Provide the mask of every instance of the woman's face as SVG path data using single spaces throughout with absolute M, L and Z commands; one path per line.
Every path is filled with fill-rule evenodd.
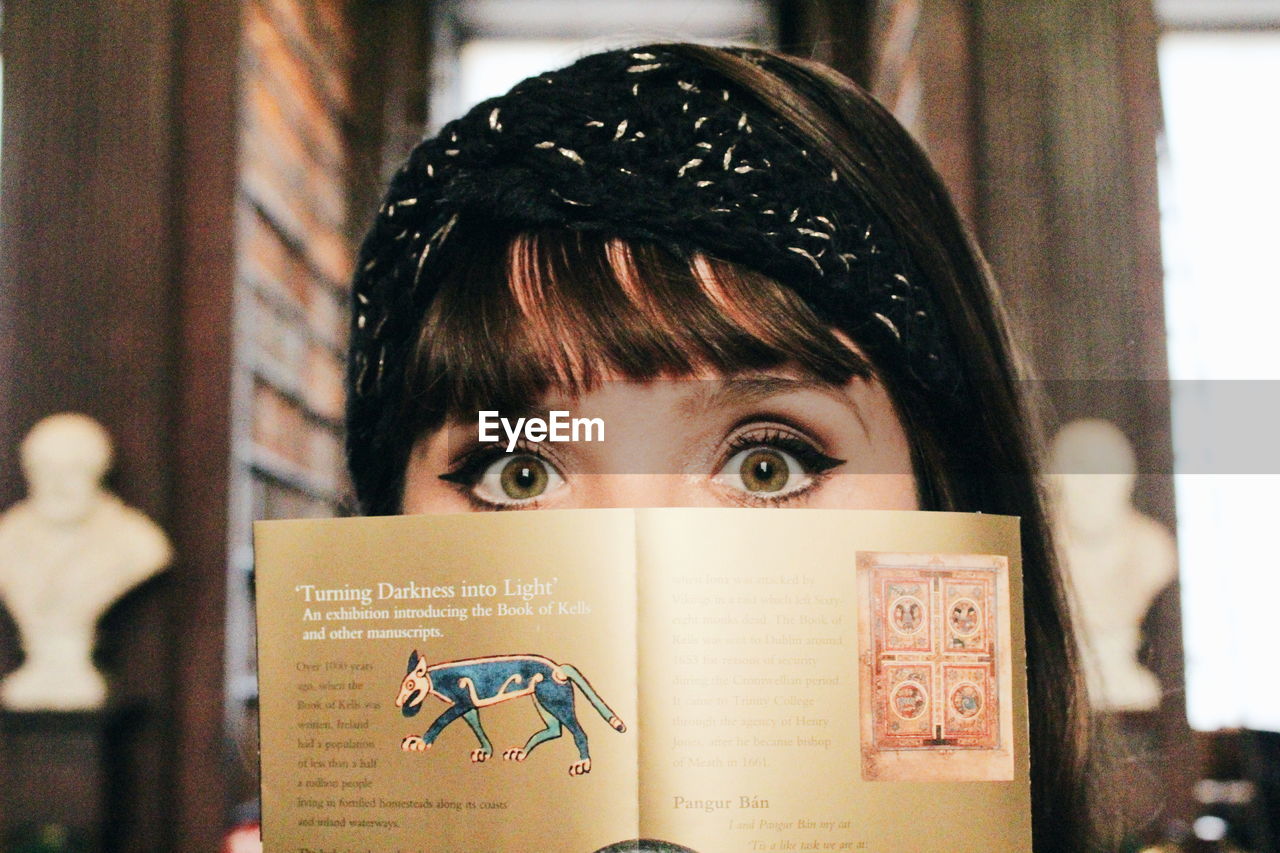
M 524 444 L 507 453 L 505 434 L 497 444 L 479 441 L 477 420 L 455 420 L 417 442 L 407 472 L 403 509 L 406 514 L 542 508 L 747 506 L 903 510 L 919 509 L 907 436 L 885 389 L 875 380 L 854 379 L 840 387 L 780 368 L 766 372 L 647 382 L 615 380 L 576 398 L 548 394 L 534 412 L 500 412 L 512 424 L 521 416 L 547 417 L 549 410 L 567 410 L 571 418 L 598 418 L 604 422 L 604 441 Z

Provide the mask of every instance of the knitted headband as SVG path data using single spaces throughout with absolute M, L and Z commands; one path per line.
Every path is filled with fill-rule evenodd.
M 353 472 L 377 455 L 378 436 L 393 425 L 401 402 L 406 367 L 443 264 L 434 263 L 454 226 L 471 220 L 514 230 L 559 227 L 659 243 L 684 256 L 696 250 L 753 269 L 791 287 L 825 320 L 852 333 L 859 343 L 876 342 L 877 358 L 897 361 L 928 388 L 949 386 L 957 369 L 935 317 L 933 300 L 885 221 L 834 168 L 808 149 L 793 129 L 719 74 L 660 45 L 591 55 L 566 68 L 527 79 L 503 96 L 485 101 L 417 146 L 397 173 L 357 261 L 348 385 L 348 448 Z M 752 62 L 772 62 L 762 52 L 738 51 Z

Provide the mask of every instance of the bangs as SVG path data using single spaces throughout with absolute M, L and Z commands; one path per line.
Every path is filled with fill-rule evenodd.
M 839 384 L 872 374 L 869 361 L 816 316 L 797 294 L 770 278 L 700 253 L 685 258 L 657 245 L 567 230 L 516 233 L 504 240 L 468 227 L 449 236 L 451 261 L 426 314 L 407 377 L 413 433 L 419 435 L 455 417 L 472 417 L 480 409 L 531 408 L 551 390 L 573 397 L 597 388 L 605 381 L 675 379 L 711 373 L 732 374 L 791 365 L 823 381 Z

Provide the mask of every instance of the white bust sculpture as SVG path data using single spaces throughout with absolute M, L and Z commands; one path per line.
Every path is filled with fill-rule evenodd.
M 1052 446 L 1051 463 L 1055 530 L 1061 555 L 1074 588 L 1074 613 L 1092 705 L 1102 711 L 1143 711 L 1158 708 L 1162 692 L 1155 676 L 1137 661 L 1141 624 L 1156 596 L 1176 575 L 1176 550 L 1172 534 L 1158 522 L 1138 512 L 1130 503 L 1136 479 L 1136 461 L 1132 447 L 1122 432 L 1107 420 L 1088 419 L 1071 422 L 1059 432 Z
M 37 422 L 22 444 L 21 459 L 29 495 L 0 515 L 0 596 L 19 628 L 25 658 L 21 667 L 0 681 L 0 702 L 9 709 L 70 711 L 102 708 L 106 698 L 106 682 L 91 661 L 97 622 L 108 607 L 132 587 L 166 567 L 172 551 L 162 530 L 142 513 L 127 506 L 101 486 L 111 460 L 111 441 L 102 426 L 83 414 L 58 414 Z

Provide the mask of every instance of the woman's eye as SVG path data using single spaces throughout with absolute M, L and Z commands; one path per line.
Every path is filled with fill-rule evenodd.
M 732 489 L 763 498 L 773 498 L 780 497 L 808 485 L 812 478 L 796 458 L 786 451 L 766 446 L 756 446 L 738 451 L 724 465 L 714 480 Z
M 786 487 L 792 476 L 792 467 L 786 454 L 770 448 L 759 448 L 751 451 L 737 454 L 743 458 L 738 467 L 738 473 L 744 488 L 752 492 L 780 492 Z
M 531 502 L 561 487 L 564 481 L 559 472 L 545 460 L 538 456 L 522 455 L 505 455 L 489 464 L 481 473 L 473 488 L 474 495 L 484 502 L 501 505 L 514 505 Z
M 798 496 L 817 483 L 825 472 L 842 464 L 844 460 L 833 458 L 821 452 L 808 440 L 792 434 L 772 430 L 763 434 L 736 438 L 730 445 L 729 456 L 712 479 L 718 484 L 751 499 L 777 503 Z

